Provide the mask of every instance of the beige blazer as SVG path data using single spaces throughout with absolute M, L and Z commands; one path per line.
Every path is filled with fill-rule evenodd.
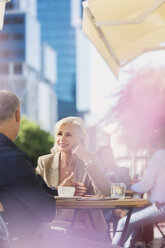
M 96 194 L 94 193 L 109 194 L 110 192 L 110 186 L 108 182 L 105 178 L 97 164 L 97 161 L 90 163 L 86 169 L 82 161 L 77 158 L 75 164 L 75 180 L 84 183 L 87 188 L 87 194 Z M 60 173 L 59 166 L 60 152 L 55 154 L 50 154 L 39 157 L 38 161 L 38 165 L 36 169 L 37 173 L 42 176 L 49 187 L 55 187 L 59 185 Z M 101 237 L 107 237 L 108 230 L 106 222 L 103 216 L 102 211 L 98 210 L 90 210 L 97 230 Z M 61 221 L 70 222 L 72 218 L 74 210 L 58 210 L 56 216 L 55 221 L 53 225 L 66 227 L 58 222 Z M 78 219 L 83 224 L 85 228 L 92 228 L 89 220 L 89 216 L 85 210 L 80 212 Z M 60 222 L 63 223 L 65 222 Z
M 89 194 L 93 194 L 97 193 L 106 195 L 110 194 L 110 186 L 108 181 L 104 176 L 101 170 L 98 165 L 96 160 L 89 164 L 89 166 L 85 168 L 84 163 L 77 158 L 76 157 L 75 166 L 75 180 L 81 182 L 83 182 L 87 188 L 87 193 Z M 55 154 L 50 154 L 39 157 L 38 161 L 38 165 L 36 169 L 37 173 L 41 175 L 42 176 L 49 187 L 54 187 L 59 186 L 60 173 L 59 164 L 60 154 L 59 152 Z

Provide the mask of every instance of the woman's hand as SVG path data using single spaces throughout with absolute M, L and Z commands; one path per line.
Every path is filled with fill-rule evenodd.
M 60 185 L 61 186 L 74 186 L 74 174 L 72 171 L 71 176 L 70 174 L 67 178 L 66 177 Z
M 87 192 L 87 189 L 83 183 L 79 182 L 75 182 L 74 185 L 76 189 L 75 194 L 75 196 L 85 196 Z

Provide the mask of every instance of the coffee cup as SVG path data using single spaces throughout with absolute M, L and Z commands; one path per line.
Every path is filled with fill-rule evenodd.
M 75 187 L 63 186 L 59 186 L 58 189 L 58 195 L 61 197 L 73 197 L 75 192 Z

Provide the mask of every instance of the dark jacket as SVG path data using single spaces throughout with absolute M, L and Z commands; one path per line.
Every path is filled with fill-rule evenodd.
M 47 193 L 46 186 L 44 182 L 41 178 L 37 176 L 28 156 L 23 152 L 17 148 L 15 144 L 4 135 L 0 132 L 0 200 L 2 203 L 5 210 L 3 216 L 6 222 L 8 222 L 8 226 L 10 234 L 15 237 L 22 237 L 27 236 L 35 232 L 40 225 L 44 222 L 50 222 L 55 216 L 55 201 L 52 195 Z

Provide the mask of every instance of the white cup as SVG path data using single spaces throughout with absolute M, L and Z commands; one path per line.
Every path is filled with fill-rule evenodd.
M 75 187 L 61 186 L 59 186 L 58 189 L 58 195 L 61 197 L 73 197 L 75 192 Z
M 111 197 L 114 198 L 124 199 L 125 195 L 126 186 L 125 183 L 111 183 Z

